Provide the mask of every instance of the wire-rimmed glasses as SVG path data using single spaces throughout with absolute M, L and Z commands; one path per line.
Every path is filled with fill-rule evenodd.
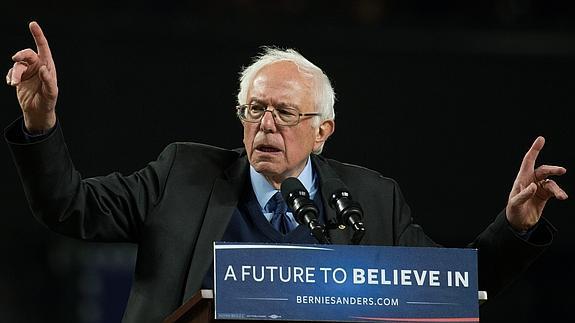
M 240 120 L 253 123 L 259 123 L 268 110 L 272 115 L 277 125 L 288 126 L 296 126 L 300 121 L 301 117 L 314 116 L 321 116 L 321 113 L 314 112 L 312 113 L 302 113 L 296 108 L 287 106 L 283 107 L 276 107 L 270 106 L 260 103 L 255 102 L 253 103 L 240 105 L 236 107 L 237 111 L 237 115 Z

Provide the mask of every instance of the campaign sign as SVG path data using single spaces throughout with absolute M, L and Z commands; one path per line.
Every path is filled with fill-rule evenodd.
M 215 319 L 353 322 L 479 322 L 479 311 L 477 277 L 477 249 L 364 246 L 332 245 L 294 245 L 215 242 L 214 247 L 214 269 Z

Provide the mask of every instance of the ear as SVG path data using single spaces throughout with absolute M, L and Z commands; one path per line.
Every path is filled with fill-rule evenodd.
M 333 120 L 324 120 L 320 125 L 317 130 L 314 146 L 314 151 L 318 151 L 323 145 L 328 138 L 332 135 L 335 130 L 335 121 Z

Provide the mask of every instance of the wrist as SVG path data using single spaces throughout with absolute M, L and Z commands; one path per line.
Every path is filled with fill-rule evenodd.
M 530 221 L 521 220 L 516 218 L 511 218 L 507 212 L 506 217 L 508 224 L 515 232 L 520 234 L 524 234 L 530 231 L 537 223 L 537 221 L 534 222 Z
M 51 112 L 47 114 L 42 116 L 37 116 L 25 114 L 23 115 L 24 123 L 27 132 L 34 135 L 43 134 L 49 131 L 55 126 L 56 122 L 56 116 L 54 112 Z

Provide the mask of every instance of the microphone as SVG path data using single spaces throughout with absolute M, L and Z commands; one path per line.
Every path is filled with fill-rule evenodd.
M 324 226 L 319 222 L 318 217 L 319 211 L 313 202 L 309 197 L 309 193 L 301 182 L 296 177 L 289 177 L 282 182 L 280 191 L 289 208 L 291 208 L 294 216 L 297 222 L 308 226 L 312 234 L 320 244 L 331 244 L 326 234 Z
M 324 182 L 322 187 L 322 191 L 329 195 L 326 198 L 331 208 L 335 210 L 337 218 L 339 224 L 349 226 L 353 228 L 354 232 L 352 239 L 352 244 L 358 244 L 363 237 L 366 231 L 362 219 L 363 215 L 363 211 L 359 203 L 353 200 L 351 195 L 345 184 L 340 180 L 336 178 L 330 178 Z

